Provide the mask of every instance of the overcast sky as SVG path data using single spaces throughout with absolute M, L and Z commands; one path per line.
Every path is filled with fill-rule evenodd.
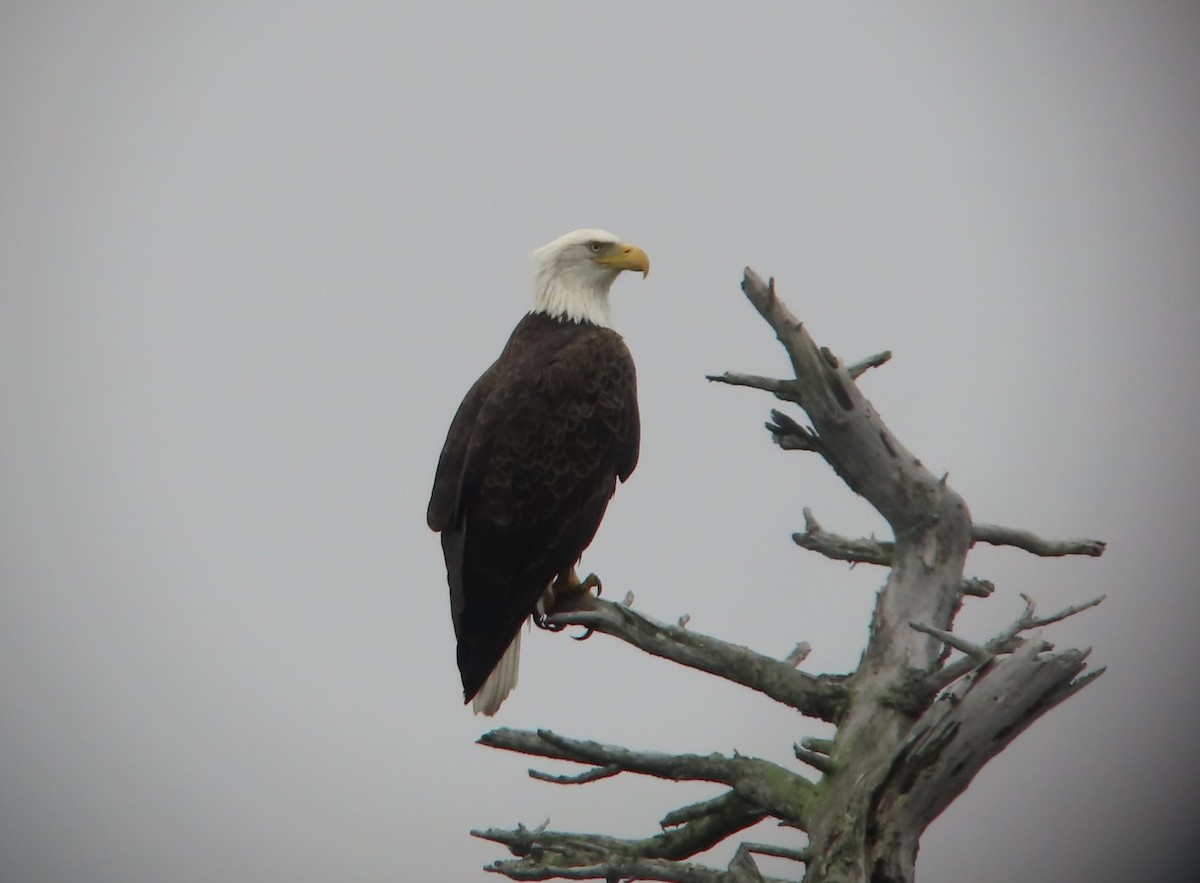
M 850 671 L 858 660 L 881 570 L 836 566 L 790 543 L 807 504 L 831 531 L 887 535 L 883 521 L 812 456 L 776 450 L 761 425 L 774 401 L 760 393 L 705 384 L 705 372 L 784 373 L 786 357 L 737 288 L 745 264 L 771 276 L 818 341 L 850 361 L 887 348 L 896 356 L 861 385 L 899 438 L 966 497 L 976 519 L 1111 543 L 1103 559 L 1036 560 L 1016 550 L 977 549 L 967 570 L 998 585 L 991 600 L 969 600 L 958 631 L 982 641 L 1019 615 L 1025 591 L 1047 612 L 1106 592 L 1107 602 L 1046 635 L 1060 646 L 1089 646 L 1109 674 L 1025 732 L 927 832 L 918 865 L 923 881 L 1184 880 L 1175 863 L 1196 832 L 1197 421 L 1200 240 L 1200 11 L 1194 3 L 775 4 L 253 3 L 14 3 L 0 9 L 0 878 L 6 883 L 475 880 L 502 849 L 467 837 L 471 827 L 530 825 L 646 836 L 666 811 L 722 789 L 624 778 L 571 789 L 528 780 L 529 759 L 474 745 L 489 726 L 541 727 L 652 750 L 754 753 L 793 767 L 792 742 L 829 731 L 763 698 L 599 636 L 583 644 L 537 631 L 525 643 L 521 684 L 493 722 L 462 707 L 440 548 L 423 519 L 437 454 L 461 394 L 495 356 L 531 298 L 529 251 L 574 227 L 602 226 L 647 249 L 654 272 L 614 286 L 614 318 L 638 361 L 645 440 L 639 469 L 617 496 L 584 565 L 646 613 L 780 655 L 809 640 L 808 671 Z M 753 836 L 795 845 L 796 835 L 767 826 Z

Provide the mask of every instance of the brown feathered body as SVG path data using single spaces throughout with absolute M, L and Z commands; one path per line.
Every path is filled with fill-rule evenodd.
M 459 666 L 466 702 L 478 693 L 553 580 L 571 570 L 595 536 L 618 480 L 628 479 L 638 460 L 640 430 L 634 362 L 621 336 L 608 327 L 532 311 L 518 323 L 500 357 L 472 386 L 455 415 L 440 457 L 427 514 L 429 526 L 440 533 L 447 571 Z

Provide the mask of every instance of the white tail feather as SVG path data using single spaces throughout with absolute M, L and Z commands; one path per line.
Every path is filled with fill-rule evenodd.
M 515 687 L 518 681 L 521 632 L 519 630 L 511 643 L 473 700 L 472 708 L 474 713 L 489 716 L 494 715 L 509 694 Z

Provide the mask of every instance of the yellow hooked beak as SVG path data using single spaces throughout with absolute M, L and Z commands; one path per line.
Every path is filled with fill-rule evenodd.
M 613 245 L 602 255 L 592 258 L 593 262 L 621 270 L 634 270 L 641 271 L 644 279 L 648 274 L 650 266 L 649 258 L 644 250 L 634 245 L 623 243 L 618 243 Z

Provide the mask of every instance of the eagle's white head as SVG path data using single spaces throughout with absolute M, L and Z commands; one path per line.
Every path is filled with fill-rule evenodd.
M 639 270 L 646 276 L 649 271 L 649 259 L 641 248 L 625 243 L 610 233 L 596 229 L 580 229 L 560 237 L 535 251 L 533 257 L 536 267 L 535 302 L 534 311 L 579 322 L 587 322 L 610 328 L 608 295 L 612 284 L 623 270 Z

